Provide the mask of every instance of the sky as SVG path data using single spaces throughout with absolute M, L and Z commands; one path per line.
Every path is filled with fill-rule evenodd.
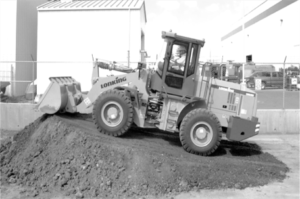
M 146 33 L 146 50 L 151 57 L 149 60 L 155 59 L 155 55 L 159 52 L 162 41 L 161 36 L 161 32 L 170 30 L 180 35 L 191 37 L 198 39 L 205 39 L 206 42 L 204 47 L 201 52 L 201 56 L 209 56 L 220 55 L 220 45 L 221 37 L 226 34 L 232 24 L 240 20 L 244 14 L 248 12 L 264 1 L 262 0 L 145 0 L 147 16 Z

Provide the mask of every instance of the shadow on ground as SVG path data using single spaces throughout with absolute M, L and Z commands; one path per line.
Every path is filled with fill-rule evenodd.
M 129 139 L 161 139 L 168 142 L 170 145 L 180 147 L 182 146 L 180 141 L 178 133 L 172 134 L 174 133 L 169 133 L 156 129 L 144 129 L 136 127 L 132 127 L 122 138 Z
M 230 141 L 226 140 L 222 140 L 219 147 L 212 156 L 224 156 L 229 154 L 232 156 L 241 156 L 239 157 L 247 156 L 251 156 L 258 155 L 262 154 L 262 150 L 260 146 L 256 144 L 252 143 L 244 142 Z
M 220 145 L 218 148 L 211 156 L 225 156 L 229 155 L 234 156 L 248 156 L 259 155 L 263 152 L 260 146 L 254 143 L 242 142 L 223 140 L 221 140 Z M 182 147 L 182 145 L 179 138 L 179 134 L 177 133 L 172 134 L 170 133 L 155 129 L 144 129 L 136 127 L 132 127 L 122 138 L 127 139 L 161 139 L 168 142 L 170 145 L 178 147 Z

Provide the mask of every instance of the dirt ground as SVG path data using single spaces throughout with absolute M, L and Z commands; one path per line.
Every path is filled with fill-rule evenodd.
M 181 192 L 235 188 L 240 189 L 265 185 L 271 182 L 282 181 L 289 170 L 286 165 L 270 154 L 263 152 L 257 144 L 243 142 L 234 142 L 223 140 L 218 150 L 211 157 L 203 157 L 190 154 L 184 151 L 176 134 L 168 134 L 155 130 L 144 130 L 133 126 L 125 136 L 120 138 L 110 137 L 99 133 L 92 122 L 90 115 L 56 115 L 42 117 L 13 136 L 1 141 L 0 150 L 0 170 L 2 187 L 1 191 L 4 197 L 10 194 L 8 187 L 14 187 L 14 193 L 21 198 L 51 198 L 58 197 L 81 198 L 154 198 L 163 196 L 169 198 Z

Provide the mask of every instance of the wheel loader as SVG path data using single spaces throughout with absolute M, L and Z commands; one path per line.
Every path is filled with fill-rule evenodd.
M 54 114 L 60 112 L 91 114 L 95 124 L 100 132 L 112 136 L 121 136 L 127 132 L 133 124 L 142 128 L 154 128 L 178 134 L 183 147 L 187 152 L 204 156 L 210 155 L 216 151 L 224 133 L 228 140 L 241 141 L 258 134 L 260 125 L 256 113 L 257 94 L 239 84 L 219 80 L 212 77 L 202 76 L 200 72 L 198 62 L 201 49 L 204 45 L 204 41 L 183 36 L 170 32 L 162 32 L 163 46 L 156 69 L 147 69 L 144 63 L 139 63 L 135 70 L 119 70 L 125 72 L 117 76 L 99 77 L 99 68 L 114 70 L 119 69 L 115 63 L 100 61 L 95 61 L 93 65 L 92 84 L 91 90 L 85 95 L 81 90 L 80 83 L 71 77 L 50 77 L 51 82 L 37 105 L 37 109 L 48 114 Z M 185 48 L 185 56 L 180 57 L 186 62 L 175 68 L 179 48 Z M 201 70 L 210 70 L 204 68 Z

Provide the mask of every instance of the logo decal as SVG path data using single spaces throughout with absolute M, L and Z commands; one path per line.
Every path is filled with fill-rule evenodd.
M 89 106 L 91 103 L 90 99 L 88 97 L 84 99 L 84 104 L 85 102 L 86 106 Z
M 106 88 L 106 87 L 121 83 L 122 82 L 127 81 L 126 77 L 121 78 L 117 77 L 116 78 L 115 80 L 99 85 L 102 87 L 100 88 Z

